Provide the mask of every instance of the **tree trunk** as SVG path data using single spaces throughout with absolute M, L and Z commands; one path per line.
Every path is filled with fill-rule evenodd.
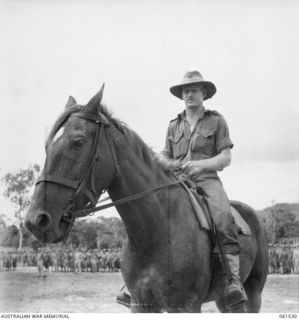
M 20 224 L 19 227 L 19 239 L 18 254 L 18 262 L 20 259 L 21 252 L 23 241 L 23 231 L 22 224 Z
M 99 228 L 97 231 L 97 248 L 100 249 L 101 241 L 101 234 Z

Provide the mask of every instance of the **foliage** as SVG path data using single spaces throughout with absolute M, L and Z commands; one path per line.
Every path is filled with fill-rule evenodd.
M 17 218 L 18 222 L 23 221 L 23 216 L 21 215 L 24 211 L 29 205 L 30 201 L 30 194 L 31 188 L 35 182 L 36 174 L 40 171 L 40 167 L 36 164 L 35 165 L 31 165 L 26 169 L 20 169 L 14 172 L 7 173 L 2 179 L 2 181 L 6 188 L 4 192 L 4 196 L 8 198 L 14 206 L 16 210 L 15 213 L 15 217 Z
M 71 238 L 70 242 L 76 246 L 87 247 L 92 249 L 96 248 L 100 248 L 102 249 L 106 248 L 121 247 L 123 242 L 126 238 L 126 234 L 125 229 L 122 222 L 119 218 L 114 217 L 108 218 L 102 217 L 92 220 L 80 220 L 76 221 L 74 229 L 70 236 Z
M 5 186 L 4 196 L 8 198 L 13 205 L 15 209 L 15 217 L 17 222 L 16 225 L 19 232 L 19 250 L 21 249 L 23 237 L 24 225 L 24 217 L 25 211 L 28 207 L 30 202 L 30 194 L 31 188 L 35 182 L 36 174 L 40 171 L 40 167 L 36 164 L 31 165 L 26 169 L 20 169 L 14 172 L 8 173 L 1 179 Z M 13 237 L 8 241 L 14 242 Z M 13 236 L 9 231 L 8 236 Z
M 276 204 L 263 210 L 258 212 L 264 223 L 269 243 L 277 243 L 283 238 L 299 238 L 299 203 L 292 204 L 284 203 L 280 204 Z
M 126 238 L 126 232 L 121 219 L 116 217 L 106 218 L 100 217 L 93 220 L 87 220 L 85 219 L 76 221 L 74 229 L 70 234 L 68 241 L 69 246 L 71 243 L 73 247 L 83 247 L 93 249 L 98 248 L 102 249 L 123 247 L 121 246 Z M 20 235 L 19 234 L 18 229 L 15 225 L 5 226 L 2 229 L 0 241 L 0 246 L 17 248 Z M 23 246 L 35 249 L 42 245 L 39 241 L 35 239 L 31 232 L 24 227 L 23 230 Z M 1 228 L 1 220 L 0 218 L 0 230 Z
M 10 225 L 12 226 L 9 226 L 3 236 L 1 243 L 2 246 L 11 247 L 18 247 L 19 239 L 19 233 L 18 228 L 14 225 Z

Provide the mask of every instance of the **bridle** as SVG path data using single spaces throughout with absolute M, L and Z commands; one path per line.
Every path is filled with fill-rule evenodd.
M 111 140 L 111 138 L 107 131 L 111 124 L 105 116 L 99 114 L 97 115 L 85 112 L 80 112 L 71 114 L 69 118 L 74 117 L 78 117 L 92 122 L 96 124 L 96 130 L 89 156 L 87 169 L 79 180 L 75 180 L 51 175 L 44 172 L 37 180 L 35 185 L 46 182 L 60 185 L 74 190 L 72 198 L 68 200 L 68 206 L 66 212 L 62 215 L 62 220 L 68 224 L 68 228 L 63 239 L 64 242 L 67 238 L 77 217 L 83 217 L 95 212 L 105 209 L 112 206 L 116 206 L 122 204 L 144 197 L 152 193 L 174 185 L 183 183 L 188 179 L 177 179 L 176 181 L 130 196 L 118 200 L 107 204 L 95 207 L 100 196 L 95 188 L 94 177 L 93 173 L 95 165 L 100 159 L 98 152 L 98 145 L 100 137 L 103 131 L 105 133 L 115 167 L 115 174 L 114 178 L 120 176 L 120 171 L 116 155 L 115 147 Z M 89 199 L 89 204 L 83 209 L 74 211 L 75 200 L 81 192 Z M 91 190 L 88 189 L 88 183 L 91 176 Z
M 95 189 L 94 176 L 93 172 L 95 165 L 100 159 L 98 152 L 98 143 L 103 130 L 105 133 L 113 159 L 116 171 L 115 176 L 119 175 L 119 167 L 116 156 L 115 150 L 106 129 L 110 126 L 109 120 L 99 114 L 97 115 L 85 112 L 79 112 L 71 115 L 69 118 L 76 117 L 90 121 L 96 124 L 96 130 L 95 134 L 89 155 L 88 164 L 87 168 L 82 176 L 79 180 L 74 180 L 44 173 L 37 179 L 36 184 L 37 185 L 43 182 L 54 183 L 74 190 L 73 196 L 68 201 L 68 207 L 61 220 L 67 222 L 68 226 L 68 229 L 64 238 L 66 239 L 71 229 L 75 219 L 77 216 L 74 210 L 75 201 L 79 194 L 82 193 L 86 196 L 89 201 L 89 203 L 86 208 L 94 208 L 98 202 L 99 194 Z M 91 177 L 90 185 L 91 189 L 90 191 L 88 187 L 89 177 Z

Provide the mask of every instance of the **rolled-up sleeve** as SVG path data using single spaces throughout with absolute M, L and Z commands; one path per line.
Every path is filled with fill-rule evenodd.
M 171 125 L 169 124 L 166 135 L 165 143 L 165 147 L 164 148 L 161 152 L 161 154 L 167 158 L 172 159 L 173 159 L 173 152 L 172 147 L 170 143 L 169 137 L 171 136 Z
M 219 117 L 217 132 L 216 137 L 216 150 L 218 155 L 223 149 L 229 148 L 233 148 L 233 144 L 230 138 L 228 125 L 227 125 L 226 121 L 223 117 Z

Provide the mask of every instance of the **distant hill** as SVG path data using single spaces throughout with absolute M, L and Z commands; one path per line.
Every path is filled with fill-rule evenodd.
M 269 207 L 267 207 L 262 210 L 258 210 L 257 213 L 260 217 L 265 217 L 271 215 L 273 216 L 275 212 L 279 212 L 281 211 L 293 214 L 296 216 L 296 220 L 299 220 L 299 203 L 278 203 L 273 206 Z
M 257 213 L 261 220 L 264 224 L 266 229 L 268 240 L 269 242 L 276 243 L 282 239 L 289 238 L 299 238 L 299 203 L 278 203 L 270 207 L 257 211 Z

